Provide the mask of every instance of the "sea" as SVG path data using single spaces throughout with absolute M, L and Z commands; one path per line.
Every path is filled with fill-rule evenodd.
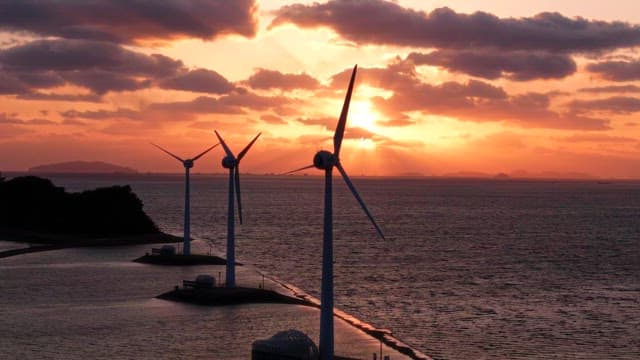
M 575 181 L 356 177 L 352 180 L 387 238 L 381 239 L 341 179 L 334 178 L 334 241 L 335 307 L 373 326 L 390 330 L 395 337 L 435 359 L 640 359 L 640 181 Z M 215 329 L 215 320 L 196 326 L 182 310 L 173 317 L 180 327 L 163 318 L 155 322 L 139 314 L 134 302 L 145 302 L 145 311 L 171 312 L 159 301 L 126 296 L 137 286 L 167 287 L 158 270 L 142 270 L 139 264 L 114 261 L 106 280 L 104 293 L 86 293 L 87 299 L 110 298 L 109 304 L 90 300 L 85 307 L 52 298 L 47 285 L 55 276 L 65 276 L 73 284 L 92 281 L 93 249 L 71 249 L 55 257 L 33 254 L 0 260 L 0 286 L 11 290 L 12 299 L 0 298 L 5 307 L 0 324 L 0 344 L 17 352 L 27 346 L 29 336 L 51 338 L 37 344 L 64 343 L 66 349 L 87 346 L 103 349 L 100 344 L 127 345 L 104 358 L 144 358 L 150 348 L 132 346 L 126 339 L 154 339 L 149 346 L 163 346 L 186 358 L 204 358 Z M 324 178 L 313 176 L 242 176 L 243 224 L 236 227 L 237 260 L 320 298 Z M 144 203 L 144 209 L 164 232 L 182 235 L 184 176 L 141 174 L 137 175 L 50 175 L 55 184 L 73 192 L 113 185 L 129 185 Z M 198 239 L 200 250 L 224 254 L 226 243 L 227 176 L 192 174 L 192 236 Z M 80 335 L 69 329 L 88 320 L 97 324 Z M 176 284 L 194 270 L 176 269 L 169 276 Z M 37 296 L 38 309 L 25 310 L 20 304 Z M 181 347 L 178 335 L 203 346 Z M 293 314 L 273 321 L 302 321 Z M 235 315 L 212 311 L 212 318 Z M 269 317 L 263 310 L 257 309 L 255 316 Z M 119 332 L 118 322 L 129 324 Z M 57 288 L 54 295 L 64 294 L 64 289 Z M 8 341 L 13 336 L 23 344 Z M 101 316 L 117 320 L 105 322 Z

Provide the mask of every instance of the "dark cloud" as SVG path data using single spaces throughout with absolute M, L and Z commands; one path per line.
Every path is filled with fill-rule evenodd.
M 503 89 L 482 81 L 474 80 L 470 80 L 465 84 L 454 82 L 447 82 L 434 86 L 421 82 L 412 63 L 396 63 L 390 65 L 385 68 L 366 68 L 362 67 L 358 68 L 357 77 L 357 84 L 366 84 L 373 87 L 395 91 L 402 92 L 406 89 L 413 89 L 416 93 L 417 97 L 424 95 L 425 99 L 432 92 L 439 92 L 453 96 L 451 97 L 492 98 L 497 99 L 506 98 L 507 94 Z M 348 84 L 352 69 L 346 69 L 332 77 L 332 88 L 334 88 L 342 93 Z
M 87 71 L 75 71 L 64 74 L 66 80 L 75 85 L 87 88 L 97 94 L 104 94 L 110 91 L 132 91 L 150 87 L 152 82 L 148 79 L 142 80 L 124 75 L 115 72 L 99 70 L 89 70 Z
M 47 119 L 41 118 L 24 119 L 17 117 L 17 114 L 0 113 L 0 124 L 23 125 L 54 125 L 58 123 Z
M 183 90 L 187 91 L 220 94 L 227 93 L 231 91 L 235 88 L 234 85 L 218 73 L 214 71 L 205 69 L 195 69 L 197 70 L 184 71 L 169 78 L 162 80 L 159 84 L 160 87 L 167 89 Z
M 193 100 L 189 101 L 184 101 L 164 103 L 154 103 L 149 106 L 149 110 L 154 111 L 159 111 L 175 113 L 202 114 L 209 113 L 232 114 L 244 114 L 245 112 L 241 107 L 232 105 L 225 104 L 216 98 L 201 96 Z
M 607 80 L 618 81 L 631 81 L 640 79 L 640 60 L 632 60 L 630 61 L 607 61 L 589 64 L 587 67 L 588 71 L 598 74 Z
M 21 72 L 17 72 L 16 76 L 25 84 L 32 88 L 50 88 L 64 85 L 65 81 L 60 75 L 53 71 L 39 71 L 33 72 L 26 70 Z
M 56 101 L 81 102 L 89 102 L 98 103 L 102 102 L 102 96 L 95 94 L 61 94 L 51 93 L 31 92 L 17 95 L 16 98 L 26 100 L 33 100 Z
M 23 124 L 25 121 L 21 119 L 16 117 L 15 114 L 0 113 L 0 124 Z
M 503 88 L 478 80 L 470 80 L 464 83 L 450 81 L 435 85 L 423 82 L 420 75 L 416 73 L 413 62 L 401 61 L 389 65 L 385 68 L 358 68 L 357 83 L 368 85 L 391 91 L 392 95 L 388 97 L 373 97 L 372 102 L 375 109 L 389 119 L 398 119 L 397 124 L 408 123 L 407 113 L 414 112 L 452 117 L 465 121 L 484 122 L 490 121 L 501 122 L 514 126 L 526 128 L 577 129 L 590 130 L 605 130 L 610 128 L 609 120 L 589 117 L 572 110 L 563 112 L 551 110 L 551 99 L 558 94 L 554 92 L 508 95 Z M 351 69 L 346 69 L 332 77 L 332 87 L 342 94 L 350 76 Z
M 414 64 L 407 62 L 395 62 L 383 68 L 366 68 L 362 67 L 358 68 L 356 86 L 363 84 L 383 89 L 399 89 L 414 86 L 418 83 L 417 75 Z M 331 87 L 343 93 L 349 82 L 352 71 L 352 68 L 348 68 L 338 73 L 331 77 Z
M 444 113 L 452 111 L 456 109 L 474 109 L 485 101 L 505 99 L 507 95 L 502 88 L 496 87 L 486 83 L 474 80 L 470 80 L 466 84 L 454 82 L 446 82 L 439 85 L 432 85 L 424 83 L 415 83 L 413 86 L 404 88 L 394 88 L 394 95 L 387 99 L 384 99 L 379 97 L 374 99 L 378 109 L 389 115 L 394 115 L 398 113 L 423 110 Z
M 5 124 L 0 121 L 0 139 L 8 139 L 12 140 L 19 136 L 35 132 L 33 130 L 23 126 L 11 124 Z
M 296 103 L 296 100 L 282 96 L 263 96 L 248 92 L 246 93 L 234 93 L 222 96 L 219 99 L 220 103 L 229 106 L 243 107 L 244 108 L 256 111 L 271 109 L 276 109 Z
M 231 92 L 235 86 L 215 71 L 204 69 L 188 70 L 181 61 L 157 54 L 148 55 L 128 50 L 117 44 L 98 41 L 58 39 L 59 40 L 40 40 L 6 49 L 0 51 L 0 75 L 6 78 L 0 86 L 0 93 L 11 93 L 22 94 L 35 93 L 37 89 L 43 89 L 61 86 L 68 83 L 89 89 L 96 94 L 102 94 L 112 91 L 130 91 L 157 86 L 167 89 L 171 89 L 219 94 Z M 24 99 L 43 97 L 35 95 L 23 95 Z M 52 96 L 50 100 L 62 100 L 63 98 L 56 99 Z
M 184 68 L 183 62 L 161 55 L 147 55 L 128 50 L 118 45 L 104 42 L 81 40 L 40 40 L 6 49 L 0 51 L 1 75 L 15 79 L 7 83 L 16 89 L 12 93 L 32 92 L 36 89 L 56 87 L 68 83 L 87 88 L 99 95 L 111 91 L 135 90 L 151 86 L 154 80 L 172 75 Z
M 65 120 L 65 124 L 76 124 L 82 125 L 87 124 L 82 120 L 131 120 L 153 124 L 159 124 L 163 122 L 190 121 L 197 120 L 200 115 L 240 115 L 245 114 L 249 111 L 264 111 L 277 109 L 283 105 L 290 103 L 289 99 L 282 97 L 267 97 L 246 92 L 241 94 L 230 94 L 217 97 L 200 96 L 191 100 L 148 104 L 139 109 L 119 108 L 114 109 L 82 110 L 70 109 L 59 113 Z M 282 119 L 278 122 L 278 117 L 263 116 L 263 121 L 273 123 L 286 123 Z M 78 124 L 70 121 L 80 121 Z
M 580 92 L 595 93 L 640 93 L 640 86 L 630 85 L 614 85 L 612 86 L 603 86 L 597 87 L 583 88 L 579 90 Z
M 16 94 L 27 93 L 30 91 L 30 87 L 25 83 L 12 74 L 5 73 L 0 69 L 0 94 Z
M 41 73 L 48 71 L 78 71 L 99 69 L 129 75 L 159 77 L 172 75 L 184 66 L 181 61 L 172 59 L 166 56 L 157 54 L 148 55 L 128 50 L 116 44 L 98 41 L 57 39 L 59 40 L 39 40 L 16 46 L 0 51 L 0 59 L 4 68 L 14 71 L 36 72 Z
M 358 80 L 393 92 L 389 98 L 376 97 L 372 99 L 375 108 L 389 119 L 404 119 L 407 112 L 416 112 L 453 117 L 466 121 L 484 122 L 489 121 L 503 122 L 517 127 L 534 128 L 601 130 L 609 129 L 609 120 L 593 118 L 572 111 L 560 113 L 550 109 L 552 94 L 532 93 L 509 96 L 502 88 L 481 81 L 473 80 L 463 83 L 449 81 L 436 85 L 422 82 L 409 63 L 391 64 L 388 68 L 359 69 Z M 333 84 L 343 87 L 346 82 L 345 76 L 349 69 L 333 76 Z
M 321 85 L 318 80 L 305 73 L 299 74 L 285 74 L 274 70 L 258 69 L 256 73 L 249 77 L 249 79 L 245 82 L 254 89 L 273 89 L 275 88 L 289 91 L 296 89 L 307 89 L 312 90 L 317 88 Z
M 563 54 L 552 54 L 541 52 L 526 52 L 522 51 L 504 52 L 499 52 L 487 50 L 439 50 L 427 54 L 417 53 L 412 53 L 406 58 L 417 65 L 432 65 L 442 67 L 452 72 L 459 72 L 488 79 L 495 79 L 503 77 L 518 81 L 525 81 L 539 79 L 563 78 L 576 72 L 577 66 L 570 56 Z
M 2 2 L 0 14 L 0 29 L 7 31 L 25 31 L 47 36 L 77 39 L 85 39 L 127 43 L 131 43 L 146 40 L 167 40 L 186 37 L 208 39 L 212 39 L 220 35 L 235 34 L 251 37 L 255 35 L 257 28 L 257 5 L 255 0 L 201 0 L 197 1 L 179 0 L 148 1 L 144 0 L 131 0 L 123 1 L 101 0 L 84 1 L 68 0 L 47 1 L 31 0 L 8 0 Z
M 284 6 L 278 10 L 270 28 L 287 23 L 293 23 L 300 27 L 313 28 L 323 26 L 332 28 L 344 38 L 359 44 L 375 44 L 463 49 L 483 47 L 505 50 L 536 50 L 568 52 L 579 52 L 632 47 L 640 44 L 640 27 L 620 22 L 609 22 L 589 20 L 582 18 L 568 18 L 556 13 L 541 13 L 533 17 L 523 18 L 499 18 L 486 12 L 476 12 L 472 14 L 460 14 L 448 8 L 438 8 L 429 13 L 405 8 L 395 2 L 379 0 L 333 0 L 325 3 L 314 3 L 310 5 L 299 4 Z
M 70 110 L 59 113 L 66 119 L 79 119 L 94 120 L 117 119 L 122 119 L 139 120 L 143 117 L 139 111 L 130 109 L 123 108 L 119 108 L 115 110 L 103 110 L 105 109 L 98 110 L 84 111 Z
M 474 121 L 500 121 L 523 128 L 575 129 L 597 131 L 610 129 L 610 120 L 590 117 L 572 111 L 562 112 L 557 112 L 550 109 L 550 99 L 548 94 L 528 93 L 513 96 L 505 99 L 476 104 L 473 108 L 461 109 L 450 109 L 451 114 L 463 120 Z
M 70 118 L 66 118 L 63 120 L 63 124 L 65 125 L 74 126 L 86 126 L 89 124 L 87 123 L 76 119 Z
M 640 111 L 640 98 L 616 96 L 604 99 L 588 100 L 576 100 L 571 103 L 571 108 L 578 112 L 593 111 L 603 111 L 621 114 L 628 114 Z
M 150 105 L 148 109 L 154 111 L 165 111 L 177 113 L 200 114 L 214 113 L 225 114 L 244 114 L 247 110 L 258 111 L 262 111 L 272 109 L 276 109 L 291 102 L 288 98 L 282 97 L 276 97 L 262 96 L 251 93 L 233 94 L 224 95 L 217 98 L 205 96 L 201 96 L 189 101 L 185 101 L 164 103 L 155 103 Z

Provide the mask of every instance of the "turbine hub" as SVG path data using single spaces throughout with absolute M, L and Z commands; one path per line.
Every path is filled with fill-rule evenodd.
M 230 156 L 225 156 L 222 160 L 222 166 L 225 168 L 230 169 L 234 168 L 237 164 L 237 160 L 234 157 Z
M 189 168 L 187 169 L 193 168 L 194 164 L 193 160 L 191 159 L 186 159 L 188 160 L 184 160 L 183 164 L 185 168 Z
M 313 162 L 315 167 L 322 170 L 328 170 L 332 169 L 335 164 L 337 163 L 337 159 L 334 154 L 330 153 L 331 152 L 324 150 L 318 151 L 315 156 Z

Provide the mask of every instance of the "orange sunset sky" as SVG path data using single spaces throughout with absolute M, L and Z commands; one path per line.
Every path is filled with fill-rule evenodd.
M 525 2 L 500 0 L 404 1 L 365 0 L 316 2 L 302 1 L 201 0 L 127 1 L 96 0 L 91 2 L 16 0 L 0 4 L 0 171 L 22 171 L 36 165 L 74 160 L 103 161 L 151 172 L 182 172 L 181 165 L 150 145 L 151 140 L 184 157 L 191 157 L 217 142 L 212 130 L 217 129 L 236 153 L 258 132 L 264 133 L 243 161 L 243 172 L 278 173 L 309 164 L 316 150 L 329 147 L 353 64 L 359 67 L 341 158 L 352 175 L 394 175 L 408 173 L 439 175 L 458 172 L 511 173 L 584 173 L 601 177 L 640 178 L 640 6 L 636 0 L 550 0 Z M 222 149 L 216 149 L 196 163 L 195 172 L 221 172 Z

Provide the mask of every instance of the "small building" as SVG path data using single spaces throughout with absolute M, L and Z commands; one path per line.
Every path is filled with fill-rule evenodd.
M 172 256 L 176 255 L 176 250 L 175 246 L 171 245 L 164 245 L 160 248 L 152 248 L 152 255 L 168 256 Z
M 212 288 L 216 286 L 216 282 L 214 277 L 210 275 L 206 274 L 201 274 L 196 277 L 195 281 L 185 280 L 183 282 L 183 286 L 186 288 L 204 289 L 208 289 Z
M 315 360 L 319 359 L 319 352 L 315 343 L 305 334 L 297 330 L 288 330 L 277 333 L 269 339 L 257 340 L 252 343 L 252 360 Z

